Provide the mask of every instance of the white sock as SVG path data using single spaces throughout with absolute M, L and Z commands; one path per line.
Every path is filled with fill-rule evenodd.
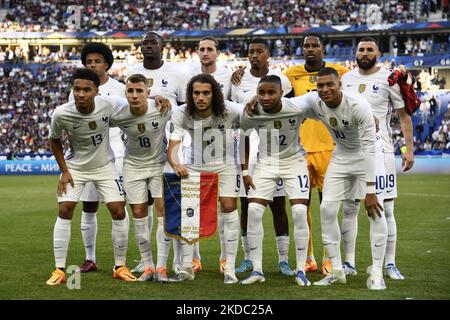
M 121 220 L 112 220 L 112 239 L 114 250 L 115 266 L 125 266 L 126 260 L 126 256 L 128 243 L 129 225 L 125 218 Z
M 233 212 L 229 213 L 224 213 L 220 212 L 219 214 L 223 215 L 224 227 L 224 240 L 226 251 L 226 259 L 225 272 L 235 273 L 235 262 L 237 254 L 239 242 L 240 227 L 240 223 L 238 211 L 234 210 Z
M 226 258 L 226 251 L 224 239 L 224 221 L 222 215 L 219 214 L 218 217 L 218 229 L 220 244 L 220 260 L 225 260 Z
M 128 214 L 128 212 L 126 204 L 124 207 L 125 215 L 125 219 L 128 226 L 128 230 L 130 226 L 129 212 Z
M 150 239 L 152 236 L 153 220 L 153 205 L 148 205 L 148 228 L 150 236 Z
M 250 252 L 250 259 L 253 264 L 253 271 L 263 272 L 262 265 L 262 254 L 264 233 L 263 222 L 263 215 L 266 207 L 257 203 L 251 202 L 248 207 L 248 217 L 247 232 L 247 236 Z
M 322 239 L 324 247 L 327 250 L 329 258 L 331 262 L 333 270 L 337 271 L 342 270 L 342 263 L 340 251 L 340 245 L 341 235 L 338 220 L 337 218 L 341 202 L 339 201 L 327 201 L 323 200 L 320 206 L 321 219 L 322 235 Z
M 388 201 L 384 201 L 384 210 L 386 218 L 388 233 L 386 248 L 385 263 L 385 267 L 389 264 L 395 264 L 396 249 L 397 235 L 397 230 L 396 221 L 394 215 L 394 200 L 390 200 Z
M 68 249 L 71 236 L 71 220 L 63 219 L 58 216 L 54 227 L 53 241 L 54 245 L 55 267 L 60 268 L 65 268 Z
M 278 255 L 278 263 L 285 261 L 287 262 L 288 260 L 289 240 L 289 236 L 276 236 L 276 244 Z
M 248 242 L 248 238 L 247 235 L 241 237 L 242 242 L 242 246 L 244 253 L 244 259 L 250 260 L 250 251 Z
M 342 231 L 342 238 L 344 246 L 345 262 L 349 262 L 355 268 L 355 251 L 358 227 L 358 215 L 360 202 L 349 200 L 343 200 L 343 208 Z
M 86 212 L 82 211 L 81 222 L 81 229 L 82 237 L 85 249 L 86 257 L 85 259 L 91 261 L 96 262 L 96 257 L 95 253 L 96 249 L 97 223 L 97 212 L 89 213 L 91 212 Z
M 370 224 L 370 238 L 372 257 L 372 268 L 371 275 L 382 275 L 382 269 L 386 251 L 387 234 L 388 230 L 387 224 L 384 212 L 381 212 L 382 216 L 375 219 L 369 218 Z
M 134 223 L 134 227 L 135 239 L 140 252 L 141 258 L 144 264 L 144 267 L 147 268 L 149 267 L 154 268 L 154 266 L 151 249 L 151 242 L 148 227 L 148 216 L 143 218 L 133 218 Z
M 191 273 L 192 272 L 193 264 L 193 252 L 194 246 L 182 240 L 179 240 L 181 256 L 181 264 L 183 269 Z
M 198 241 L 193 244 L 193 258 L 199 261 L 201 261 L 201 257 L 200 253 L 199 244 L 200 242 Z
M 170 238 L 166 238 L 164 232 L 164 224 L 163 217 L 157 217 L 158 223 L 156 235 L 157 245 L 157 269 L 162 267 L 166 268 L 167 266 L 167 262 L 169 254 L 170 248 L 171 239 Z
M 307 254 L 309 239 L 309 228 L 307 220 L 307 206 L 302 204 L 298 204 L 292 206 L 291 210 L 294 224 L 294 236 L 296 251 L 296 265 L 297 263 L 296 271 L 303 271 L 306 263 Z
M 182 265 L 182 254 L 180 245 L 180 241 L 177 239 L 172 239 L 173 250 L 174 252 L 173 263 L 173 267 L 181 267 Z

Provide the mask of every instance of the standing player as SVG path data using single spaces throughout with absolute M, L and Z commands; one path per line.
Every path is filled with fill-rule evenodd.
M 277 182 L 282 179 L 290 201 L 294 226 L 294 236 L 296 251 L 296 271 L 295 280 L 298 285 L 303 286 L 311 285 L 304 272 L 307 255 L 309 232 L 306 214 L 309 194 L 309 180 L 305 154 L 300 142 L 299 127 L 303 120 L 301 115 L 282 119 L 277 117 L 283 108 L 283 113 L 291 112 L 293 115 L 296 111 L 287 98 L 282 99 L 283 93 L 280 77 L 275 74 L 261 77 L 257 90 L 260 116 L 244 116 L 241 122 L 241 128 L 249 133 L 254 127 L 260 138 L 258 149 L 259 156 L 252 175 L 248 172 L 249 154 L 249 138 L 245 137 L 245 160 L 242 166 L 242 172 L 246 190 L 248 190 L 248 219 L 247 236 L 250 249 L 250 258 L 253 263 L 253 272 L 240 284 L 252 284 L 265 281 L 262 266 L 263 242 L 264 233 L 263 224 L 263 216 L 266 206 L 272 199 L 277 186 Z
M 109 96 L 113 95 L 125 98 L 125 85 L 114 79 L 108 76 L 107 72 L 113 64 L 114 60 L 112 53 L 109 47 L 102 43 L 88 43 L 82 48 L 81 55 L 81 62 L 85 67 L 94 71 L 98 76 L 100 80 L 99 95 L 104 96 Z M 81 221 L 81 231 L 86 254 L 85 260 L 80 267 L 80 272 L 96 271 L 98 269 L 96 261 L 97 214 L 99 203 L 99 196 L 92 182 L 88 182 L 80 198 L 83 203 L 83 207 Z M 117 174 L 116 181 L 118 186 L 122 186 L 122 168 L 124 152 L 124 146 L 121 137 L 121 131 L 117 128 L 110 128 L 109 135 L 110 144 L 115 158 L 114 162 Z M 69 102 L 74 100 L 73 91 L 69 96 Z M 125 206 L 125 211 L 127 218 L 128 216 Z
M 146 77 L 151 97 L 160 95 L 168 99 L 173 107 L 185 102 L 185 89 L 187 81 L 187 75 L 180 71 L 176 65 L 162 61 L 162 38 L 155 32 L 146 32 L 141 42 L 141 51 L 144 57 L 142 65 L 133 67 L 127 72 L 127 76 L 135 74 L 141 74 Z M 158 258 L 157 267 L 166 267 L 170 246 L 172 239 L 165 237 L 164 233 L 163 216 L 163 211 L 157 211 L 158 221 L 157 233 L 156 233 L 158 252 Z M 179 242 L 173 239 L 174 251 L 174 270 L 178 267 L 180 258 L 179 247 Z M 149 206 L 148 210 L 149 220 L 149 228 L 150 234 L 152 234 L 153 218 L 153 211 L 152 207 L 153 199 L 149 194 Z M 140 273 L 144 271 L 144 267 L 142 261 L 131 271 Z M 167 165 L 164 171 L 171 170 Z
M 200 65 L 194 65 L 190 71 L 191 71 L 192 76 L 203 73 L 210 74 L 218 82 L 223 94 L 224 99 L 229 99 L 231 94 L 231 71 L 225 67 L 217 65 L 217 59 L 220 53 L 218 41 L 212 37 L 203 37 L 199 43 L 198 54 L 200 58 Z M 223 223 L 222 216 L 219 214 L 218 221 L 218 228 L 221 252 L 220 254 L 219 263 L 220 272 L 223 272 L 226 263 L 225 256 L 225 245 L 223 241 Z M 193 263 L 194 273 L 202 269 L 199 247 L 200 242 L 196 242 L 194 245 L 194 258 Z M 187 140 L 184 145 L 189 144 Z
M 380 134 L 383 141 L 385 153 L 386 173 L 386 186 L 384 204 L 384 208 L 388 229 L 388 235 L 386 249 L 385 267 L 387 276 L 393 279 L 401 280 L 405 279 L 395 265 L 396 236 L 397 230 L 394 215 L 394 200 L 397 196 L 397 190 L 394 149 L 390 135 L 390 121 L 392 110 L 393 109 L 399 112 L 402 131 L 406 142 L 406 152 L 402 155 L 403 161 L 403 170 L 406 171 L 412 168 L 414 162 L 413 149 L 412 121 L 410 117 L 405 110 L 405 104 L 400 92 L 398 84 L 390 87 L 387 80 L 391 72 L 377 64 L 380 54 L 376 41 L 370 37 L 366 37 L 361 39 L 358 45 L 356 55 L 356 61 L 359 68 L 351 71 L 342 77 L 343 87 L 346 90 L 357 92 L 364 96 L 370 104 L 372 111 L 379 121 Z M 345 251 L 349 251 L 350 257 L 346 257 L 346 262 L 354 268 L 354 263 L 355 241 Z M 357 221 L 357 207 L 355 210 L 348 215 Z M 353 231 L 356 236 L 356 230 Z
M 303 145 L 307 153 L 308 168 L 310 177 L 311 189 L 318 187 L 320 203 L 322 200 L 322 192 L 324 177 L 334 149 L 334 145 L 333 140 L 325 126 L 319 121 L 312 119 L 307 119 L 300 128 L 300 134 Z M 316 78 L 318 72 L 325 67 L 333 67 L 340 76 L 349 70 L 339 64 L 335 64 L 323 61 L 325 52 L 323 41 L 318 35 L 308 35 L 303 39 L 302 52 L 306 64 L 291 67 L 285 71 L 285 75 L 290 79 L 293 88 L 295 96 L 300 96 L 312 91 L 317 91 Z M 317 270 L 317 264 L 315 260 L 312 239 L 312 226 L 310 210 L 308 206 L 308 222 L 310 230 L 310 237 L 308 249 L 308 256 L 305 269 L 308 272 Z M 326 250 L 324 249 L 322 265 L 322 272 L 325 276 L 330 270 L 330 260 L 328 259 Z M 343 206 L 347 205 L 347 201 L 345 201 Z M 353 205 L 350 201 L 348 205 Z
M 151 239 L 148 227 L 148 190 L 151 190 L 157 210 L 162 212 L 162 201 L 161 178 L 166 158 L 167 140 L 165 134 L 166 122 L 170 119 L 171 113 L 162 115 L 156 105 L 154 100 L 148 100 L 149 92 L 146 78 L 142 75 L 132 75 L 127 79 L 126 92 L 129 106 L 119 110 L 112 116 L 111 125 L 118 125 L 126 135 L 126 149 L 124 161 L 124 185 L 127 201 L 132 207 L 135 237 L 144 265 L 144 271 L 138 279 L 140 281 L 146 281 L 154 278 L 162 282 L 168 282 L 167 271 L 166 267 L 161 267 L 155 271 L 151 249 Z
M 187 104 L 183 107 L 173 112 L 172 121 L 174 127 L 169 140 L 168 160 L 177 175 L 184 177 L 188 176 L 190 171 L 197 172 L 214 172 L 219 174 L 219 194 L 220 208 L 219 215 L 223 215 L 224 233 L 224 240 L 226 248 L 226 264 L 224 270 L 224 284 L 231 284 L 239 282 L 235 275 L 235 262 L 239 240 L 239 217 L 237 209 L 237 199 L 239 188 L 237 181 L 239 173 L 235 156 L 234 128 L 238 117 L 242 111 L 241 105 L 224 100 L 219 84 L 210 74 L 199 74 L 189 81 L 186 94 Z M 195 276 L 192 270 L 192 245 L 183 244 L 183 268 L 179 275 L 180 282 L 186 279 L 194 280 Z M 190 149 L 185 154 L 184 164 L 179 160 L 178 152 L 185 135 L 189 135 L 191 144 Z
M 288 78 L 276 69 L 269 69 L 268 64 L 270 54 L 270 50 L 266 41 L 260 38 L 255 38 L 249 44 L 248 57 L 251 67 L 249 71 L 243 71 L 235 74 L 237 85 L 232 84 L 231 92 L 232 100 L 242 104 L 248 102 L 257 92 L 258 83 L 262 77 L 269 75 L 277 75 L 281 80 L 283 95 L 288 97 L 292 92 L 292 87 Z M 293 275 L 293 272 L 289 266 L 288 262 L 289 240 L 289 228 L 285 205 L 285 193 L 282 179 L 277 182 L 278 184 L 273 196 L 273 201 L 268 202 L 273 214 L 273 220 L 276 236 L 276 243 L 278 254 L 278 262 L 279 268 L 282 274 L 289 276 Z M 247 236 L 248 203 L 246 190 L 241 188 L 241 219 L 242 243 L 244 251 L 244 260 L 236 271 L 238 273 L 252 270 L 252 262 L 250 259 L 250 251 Z M 249 135 L 251 140 L 249 174 L 251 176 L 253 172 L 254 164 L 256 163 L 259 138 L 255 130 Z M 243 180 L 240 185 L 243 186 Z
M 341 260 L 340 251 L 340 232 L 337 217 L 342 200 L 353 200 L 365 198 L 365 205 L 368 215 L 373 218 L 381 215 L 382 207 L 379 203 L 375 193 L 375 127 L 374 118 L 367 102 L 362 96 L 348 93 L 341 91 L 341 85 L 337 71 L 327 67 L 317 73 L 317 92 L 312 92 L 298 98 L 294 98 L 290 100 L 296 106 L 299 115 L 320 120 L 325 124 L 330 132 L 337 147 L 334 152 L 324 180 L 323 199 L 320 207 L 321 213 L 322 239 L 332 264 L 332 270 L 325 278 L 313 284 L 318 285 L 329 285 L 333 283 L 347 283 Z M 280 113 L 279 117 L 291 115 L 286 108 Z M 376 281 L 370 276 L 368 282 L 382 285 L 380 281 Z
M 71 222 L 74 210 L 86 183 L 93 182 L 110 212 L 113 219 L 112 238 L 114 250 L 115 265 L 113 271 L 113 277 L 127 281 L 136 281 L 136 277 L 131 273 L 125 265 L 128 240 L 129 225 L 125 219 L 124 198 L 118 185 L 115 180 L 116 174 L 113 162 L 114 156 L 109 144 L 109 122 L 115 108 L 126 106 L 126 99 L 98 96 L 99 77 L 94 71 L 87 69 L 78 69 L 73 76 L 73 91 L 75 100 L 56 108 L 52 116 L 52 120 L 50 136 L 50 144 L 61 171 L 57 192 L 59 207 L 59 214 L 54 229 L 54 241 L 55 269 L 47 282 L 48 285 L 59 285 L 65 281 L 65 265 L 71 234 Z M 67 132 L 69 141 L 72 147 L 71 153 L 64 158 L 61 138 L 63 130 Z

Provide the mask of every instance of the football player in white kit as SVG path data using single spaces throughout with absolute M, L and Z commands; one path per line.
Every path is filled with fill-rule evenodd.
M 220 53 L 218 41 L 212 37 L 204 37 L 199 42 L 197 53 L 198 53 L 200 60 L 200 64 L 196 64 L 191 67 L 190 71 L 191 77 L 203 73 L 210 74 L 218 82 L 223 94 L 225 100 L 230 98 L 231 94 L 231 77 L 232 73 L 231 70 L 223 66 L 217 65 L 217 59 Z M 223 222 L 221 214 L 218 219 L 218 229 L 220 244 L 219 270 L 222 274 L 226 263 L 225 254 L 225 245 L 223 241 Z M 201 258 L 199 246 L 200 242 L 195 242 L 194 249 L 193 270 L 196 272 L 202 269 Z M 189 145 L 189 142 L 187 138 L 183 145 Z
M 263 242 L 264 233 L 263 224 L 263 215 L 266 207 L 273 198 L 279 179 L 283 180 L 286 192 L 290 201 L 294 226 L 294 236 L 296 251 L 296 263 L 295 282 L 302 287 L 311 285 L 305 274 L 305 267 L 309 237 L 309 231 L 306 214 L 309 195 L 309 178 L 306 160 L 306 154 L 300 142 L 299 127 L 304 119 L 302 115 L 295 115 L 296 107 L 290 103 L 290 99 L 282 98 L 283 92 L 280 77 L 276 75 L 268 75 L 261 78 L 257 87 L 259 115 L 255 116 L 244 115 L 241 121 L 241 129 L 246 131 L 247 135 L 255 129 L 259 136 L 259 156 L 252 175 L 248 170 L 250 143 L 248 136 L 245 142 L 245 160 L 242 166 L 242 173 L 246 190 L 248 190 L 248 216 L 247 235 L 250 252 L 250 259 L 253 264 L 253 272 L 240 284 L 252 284 L 266 281 L 262 268 Z M 279 112 L 286 113 L 291 113 L 292 117 L 278 118 Z
M 387 80 L 391 72 L 377 64 L 380 54 L 376 41 L 370 37 L 361 38 L 357 48 L 356 59 L 358 67 L 342 77 L 343 89 L 359 93 L 365 97 L 370 104 L 372 112 L 379 121 L 380 134 L 384 145 L 386 170 L 386 187 L 383 204 L 388 228 L 388 235 L 386 248 L 385 267 L 386 275 L 392 279 L 403 280 L 403 276 L 397 268 L 395 262 L 395 257 L 397 230 L 394 214 L 394 200 L 397 196 L 397 190 L 394 149 L 391 137 L 390 121 L 393 110 L 399 112 L 401 128 L 406 142 L 406 152 L 402 155 L 403 161 L 403 171 L 411 170 L 414 162 L 412 125 L 411 118 L 405 110 L 405 104 L 397 84 L 390 87 Z M 351 238 L 348 251 L 353 253 L 353 264 L 356 235 L 355 225 L 358 223 L 352 222 L 349 229 L 355 236 Z M 353 221 L 357 221 L 357 208 L 349 214 Z
M 173 129 L 170 136 L 168 152 L 168 160 L 177 175 L 184 177 L 188 176 L 190 171 L 201 172 L 215 172 L 219 174 L 219 198 L 220 204 L 219 215 L 223 215 L 224 233 L 224 240 L 226 248 L 226 264 L 224 270 L 224 284 L 231 284 L 239 282 L 235 275 L 235 262 L 239 240 L 239 217 L 237 209 L 237 197 L 239 192 L 238 179 L 239 171 L 236 156 L 235 127 L 243 108 L 242 105 L 229 101 L 224 101 L 220 87 L 216 80 L 209 74 L 199 74 L 189 81 L 186 94 L 187 100 L 186 105 L 173 111 L 172 119 Z M 194 280 L 195 275 L 192 270 L 193 246 L 182 242 L 183 267 L 177 278 L 177 281 Z M 191 146 L 184 154 L 184 161 L 180 161 L 178 152 L 185 135 L 189 135 Z
M 276 75 L 280 77 L 284 96 L 288 96 L 292 95 L 292 87 L 288 78 L 276 69 L 269 69 L 268 62 L 270 55 L 270 50 L 265 40 L 260 38 L 255 38 L 249 44 L 248 53 L 248 57 L 251 67 L 249 70 L 239 74 L 240 83 L 231 86 L 231 96 L 233 101 L 243 104 L 249 101 L 257 92 L 258 84 L 262 76 L 271 75 Z M 288 263 L 289 239 L 289 230 L 288 219 L 285 206 L 286 201 L 283 181 L 280 179 L 277 183 L 277 187 L 274 193 L 273 201 L 268 202 L 273 214 L 273 220 L 276 236 L 276 243 L 278 254 L 278 264 L 280 272 L 285 275 L 290 276 L 294 274 Z M 240 198 L 241 196 L 241 221 L 242 245 L 244 252 L 244 259 L 240 265 L 236 270 L 237 273 L 247 272 L 252 270 L 252 263 L 250 259 L 250 251 L 247 236 L 248 202 L 246 189 L 241 187 Z M 259 138 L 255 130 L 250 135 L 250 161 L 248 169 L 251 177 L 257 158 Z M 242 174 L 241 176 L 241 186 L 243 186 Z
M 110 48 L 102 43 L 89 43 L 82 47 L 81 56 L 81 62 L 87 68 L 96 72 L 100 80 L 99 95 L 104 96 L 109 96 L 113 95 L 125 98 L 125 85 L 122 83 L 108 76 L 107 72 L 113 64 L 114 59 Z M 81 231 L 86 255 L 85 260 L 80 267 L 80 272 L 96 271 L 98 268 L 96 260 L 97 214 L 99 203 L 99 196 L 92 182 L 87 182 L 80 199 L 83 203 L 81 222 Z M 109 135 L 110 146 L 114 154 L 114 162 L 117 174 L 116 181 L 117 185 L 122 189 L 122 168 L 124 152 L 124 145 L 121 136 L 121 132 L 119 128 L 110 128 Z M 71 91 L 69 97 L 69 101 L 74 101 L 73 91 Z M 125 212 L 128 220 L 128 215 L 125 206 Z
M 55 269 L 47 282 L 48 285 L 59 285 L 65 281 L 65 267 L 69 243 L 71 236 L 71 222 L 76 205 L 87 182 L 93 182 L 102 199 L 106 204 L 113 220 L 112 237 L 115 264 L 113 270 L 113 277 L 127 281 L 136 281 L 136 277 L 131 273 L 125 265 L 128 240 L 129 225 L 125 218 L 124 201 L 124 196 L 121 189 L 116 182 L 116 173 L 113 161 L 114 157 L 109 142 L 109 120 L 115 109 L 127 105 L 127 100 L 116 97 L 105 97 L 97 96 L 100 79 L 94 71 L 87 69 L 79 69 L 74 72 L 73 79 L 73 89 L 75 101 L 71 101 L 56 108 L 52 115 L 50 138 L 50 145 L 62 173 L 58 184 L 57 195 L 59 206 L 59 214 L 54 229 L 54 243 Z M 71 152 L 64 157 L 61 139 L 63 130 L 67 132 L 69 142 L 72 147 Z
M 314 283 L 316 285 L 329 285 L 333 283 L 347 283 L 341 260 L 340 251 L 340 232 L 337 217 L 341 203 L 345 200 L 353 200 L 365 198 L 365 205 L 368 215 L 372 217 L 379 215 L 382 210 L 375 193 L 375 169 L 374 165 L 375 149 L 375 128 L 374 119 L 368 103 L 363 97 L 340 91 L 339 73 L 332 68 L 327 67 L 318 72 L 317 79 L 317 92 L 310 92 L 301 97 L 293 98 L 289 100 L 297 108 L 297 115 L 322 121 L 330 132 L 336 145 L 332 158 L 325 177 L 322 202 L 320 207 L 321 213 L 322 238 L 332 264 L 332 272 L 323 279 Z M 293 116 L 288 108 L 279 111 L 278 118 Z
M 137 281 L 148 281 L 154 278 L 161 282 L 168 282 L 166 266 L 166 261 L 155 269 L 151 248 L 151 239 L 148 226 L 148 190 L 150 189 L 158 211 L 163 210 L 161 177 L 166 159 L 167 139 L 165 133 L 165 126 L 171 116 L 171 112 L 162 115 L 154 100 L 148 100 L 149 90 L 146 77 L 139 74 L 127 77 L 126 92 L 128 106 L 116 111 L 111 118 L 111 125 L 120 127 L 126 135 L 125 146 L 126 146 L 123 171 L 124 175 L 124 186 L 126 193 L 127 203 L 132 207 L 135 237 L 144 265 L 144 271 Z
M 148 32 L 144 34 L 141 43 L 141 51 L 144 57 L 143 64 L 131 67 L 127 72 L 127 77 L 134 74 L 143 74 L 147 79 L 148 86 L 150 89 L 150 97 L 160 95 L 166 98 L 171 102 L 172 106 L 176 106 L 185 102 L 185 93 L 188 77 L 188 73 L 179 69 L 179 65 L 162 61 L 162 39 L 156 32 Z M 170 247 L 170 243 L 173 242 L 174 250 L 174 263 L 173 267 L 175 271 L 180 264 L 180 249 L 178 240 L 165 237 L 163 221 L 163 212 L 157 210 L 157 217 L 158 223 L 156 236 L 158 252 L 158 261 L 166 261 L 169 254 Z M 153 198 L 149 195 L 148 221 L 150 234 L 152 234 L 153 218 Z M 141 260 L 139 264 L 131 271 L 141 273 L 144 271 L 144 266 Z M 170 166 L 166 165 L 164 171 L 166 172 L 171 170 Z M 167 124 L 166 129 L 168 136 L 169 127 Z

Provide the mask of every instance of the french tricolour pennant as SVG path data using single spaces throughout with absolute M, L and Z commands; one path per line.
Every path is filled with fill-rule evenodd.
M 183 239 L 189 243 L 193 243 L 201 239 L 210 237 L 215 234 L 217 227 L 218 203 L 218 175 L 215 173 L 200 173 L 190 172 L 188 178 L 181 178 L 173 173 L 164 173 L 163 177 L 164 199 L 164 214 L 165 218 L 164 223 L 165 232 L 168 237 Z

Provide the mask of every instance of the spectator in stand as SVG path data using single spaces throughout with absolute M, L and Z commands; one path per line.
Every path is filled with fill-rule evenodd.
M 436 114 L 437 108 L 437 103 L 435 98 L 433 94 L 432 96 L 429 100 L 430 109 L 429 107 L 430 116 L 432 116 Z

